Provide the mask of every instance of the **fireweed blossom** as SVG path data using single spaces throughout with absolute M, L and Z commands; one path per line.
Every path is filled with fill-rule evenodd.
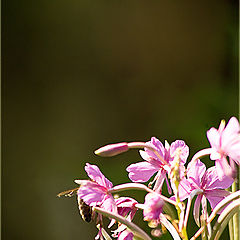
M 117 210 L 118 214 L 124 217 L 126 217 L 127 220 L 132 221 L 133 218 L 136 213 L 137 209 L 135 206 L 135 205 L 139 203 L 134 199 L 129 197 L 120 197 L 116 199 L 115 198 L 115 203 L 117 207 Z M 108 227 L 110 228 L 116 221 L 113 218 Z
M 159 195 L 160 194 L 154 193 L 148 193 L 145 197 L 145 201 L 143 207 L 143 212 L 144 220 L 147 221 L 153 221 L 157 223 L 157 224 L 160 223 L 160 214 L 162 213 L 163 209 L 164 202 L 162 200 Z
M 92 165 L 88 163 L 86 163 L 85 170 L 91 180 L 75 180 L 76 183 L 81 185 L 77 193 L 79 198 L 83 200 L 86 204 L 93 207 L 94 206 L 98 206 L 110 212 L 112 212 L 116 213 L 117 211 L 117 207 L 113 196 L 107 191 L 113 187 L 113 184 L 104 176 L 96 165 Z
M 225 128 L 225 122 L 223 119 L 218 129 L 218 130 L 212 127 L 207 133 L 207 137 L 209 141 L 211 146 L 210 159 L 215 160 L 215 164 L 220 177 L 224 177 L 224 174 L 230 176 L 235 177 L 236 173 L 234 161 L 240 166 L 240 127 L 237 118 L 233 117 L 232 116 Z M 228 155 L 230 162 L 230 166 L 227 160 Z
M 92 165 L 88 163 L 86 163 L 85 170 L 91 180 L 75 180 L 76 183 L 81 185 L 80 186 L 77 193 L 78 197 L 78 199 L 82 199 L 86 204 L 92 207 L 98 206 L 110 212 L 117 213 L 117 207 L 113 196 L 107 191 L 113 187 L 113 184 L 104 176 L 96 165 Z M 103 227 L 102 226 L 102 216 L 100 213 L 97 217 L 97 223 L 101 223 L 100 226 L 98 233 L 95 238 L 96 239 L 103 239 L 102 232 Z
M 138 209 L 134 206 L 139 203 L 134 199 L 129 197 L 121 197 L 117 199 L 115 199 L 115 204 L 116 202 L 118 214 L 125 217 L 127 216 L 127 219 L 131 221 L 132 221 L 133 218 L 137 210 Z
M 189 149 L 185 142 L 181 140 L 177 140 L 170 145 L 165 141 L 165 148 L 163 145 L 157 138 L 153 137 L 152 136 L 151 141 L 145 143 L 156 150 L 160 156 L 158 156 L 152 151 L 147 148 L 140 150 L 140 156 L 146 161 L 132 164 L 125 169 L 129 172 L 129 178 L 134 182 L 147 182 L 156 172 L 157 174 L 153 181 L 155 184 L 153 190 L 157 192 L 161 192 L 161 190 L 164 180 L 166 180 L 167 185 L 169 193 L 171 193 L 171 189 L 168 182 L 166 175 L 167 173 L 170 174 L 172 168 L 174 163 L 174 158 L 176 150 L 181 150 L 180 159 L 180 163 L 182 171 L 184 172 L 184 165 L 186 161 L 189 154 Z
M 194 155 L 186 170 L 184 166 L 189 154 L 189 149 L 183 140 L 177 140 L 169 145 L 166 141 L 164 146 L 158 139 L 154 137 L 148 142 L 125 142 L 107 145 L 95 151 L 96 155 L 108 157 L 117 155 L 132 149 L 145 149 L 140 151 L 140 155 L 145 161 L 132 164 L 127 168 L 130 180 L 136 183 L 125 183 L 115 186 L 103 175 L 97 166 L 87 163 L 85 168 L 90 180 L 75 180 L 80 186 L 77 188 L 59 193 L 58 196 L 72 196 L 77 191 L 80 213 L 82 209 L 80 205 L 82 201 L 92 207 L 91 211 L 91 220 L 94 220 L 99 231 L 96 239 L 110 239 L 109 233 L 104 228 L 103 217 L 107 218 L 110 223 L 108 228 L 111 228 L 115 223 L 115 230 L 111 231 L 111 235 L 119 240 L 133 240 L 134 236 L 138 237 L 145 240 L 152 240 L 149 236 L 132 221 L 138 208 L 143 210 L 143 221 L 149 221 L 149 226 L 155 228 L 160 224 L 166 228 L 175 240 L 185 240 L 189 239 L 187 229 L 187 225 L 191 208 L 192 200 L 196 197 L 193 209 L 193 215 L 196 222 L 200 228 L 191 239 L 194 240 L 202 234 L 204 238 L 216 239 L 220 236 L 224 227 L 231 217 L 239 210 L 240 202 L 239 196 L 240 190 L 232 193 L 224 190 L 232 185 L 235 172 L 235 163 L 240 165 L 240 128 L 238 120 L 234 117 L 229 120 L 227 126 L 223 120 L 218 129 L 212 128 L 207 132 L 207 136 L 210 143 L 211 147 L 200 151 Z M 112 195 L 125 190 L 142 190 L 146 192 L 144 203 L 140 204 L 135 200 L 129 197 L 120 197 L 116 199 Z M 164 201 L 171 203 L 176 209 L 178 214 L 176 219 L 173 214 L 168 215 L 168 211 L 163 213 Z M 211 160 L 214 160 L 215 166 L 208 169 L 199 159 L 201 156 L 210 155 Z M 170 199 L 161 194 L 161 189 L 165 179 L 170 193 L 173 188 L 174 195 Z M 236 221 L 230 233 L 234 238 L 237 232 Z M 161 231 L 157 228 L 151 232 L 152 236 L 160 236 Z M 155 175 L 152 183 L 147 186 L 138 182 L 146 182 Z M 203 223 L 201 227 L 199 222 L 200 208 L 202 209 L 202 214 L 201 219 Z M 212 209 L 212 213 L 208 214 L 208 201 Z M 187 205 L 181 203 L 187 199 Z M 235 191 L 236 186 L 233 186 L 233 191 Z M 154 183 L 153 189 L 150 187 Z M 217 214 L 221 214 L 216 219 Z M 205 231 L 207 226 L 209 231 Z M 233 222 L 237 219 L 233 218 Z
M 127 220 L 132 221 L 137 210 L 138 209 L 134 206 L 139 203 L 134 199 L 129 197 L 120 197 L 116 199 L 115 198 L 115 202 L 117 207 L 118 214 L 124 217 L 126 217 Z M 133 238 L 133 233 L 128 231 L 126 226 L 122 224 L 120 224 L 117 229 L 113 231 L 113 237 L 117 237 L 118 239 L 119 240 L 132 240 Z M 108 227 L 109 228 L 116 222 L 114 219 L 112 219 Z
M 199 216 L 200 204 L 204 196 L 208 200 L 210 204 L 212 209 L 225 197 L 230 194 L 228 191 L 224 190 L 232 185 L 233 179 L 229 177 L 225 176 L 220 180 L 219 175 L 215 166 L 211 167 L 206 170 L 206 166 L 198 159 L 196 161 L 192 161 L 188 164 L 187 171 L 187 178 L 182 179 L 179 185 L 179 197 L 181 201 L 185 200 L 186 198 L 190 197 L 190 194 L 194 192 L 198 195 L 195 202 L 194 207 L 193 213 L 195 221 L 199 226 Z

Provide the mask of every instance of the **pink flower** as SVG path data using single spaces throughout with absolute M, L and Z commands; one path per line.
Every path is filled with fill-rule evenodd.
M 128 216 L 127 217 L 127 219 L 131 222 L 137 210 L 138 209 L 134 206 L 138 203 L 136 200 L 129 197 L 121 197 L 117 199 L 116 198 L 115 202 L 117 206 L 118 214 L 124 217 Z
M 109 192 L 108 194 L 108 190 L 112 188 L 113 184 L 104 176 L 96 165 L 92 165 L 88 163 L 86 163 L 85 170 L 91 180 L 75 180 L 75 182 L 81 185 L 78 191 L 78 197 L 84 201 L 87 205 L 92 206 L 98 206 L 103 208 L 108 211 L 113 212 L 117 212 L 117 208 L 113 197 Z
M 240 128 L 238 120 L 234 117 L 232 117 L 229 121 L 225 128 L 225 121 L 222 121 L 220 125 L 218 130 L 214 128 L 212 128 L 207 132 L 207 136 L 211 146 L 212 151 L 210 156 L 211 160 L 216 160 L 215 163 L 218 172 L 221 178 L 225 174 L 229 176 L 234 175 L 234 169 L 229 166 L 228 162 L 226 157 L 228 156 L 230 159 L 230 165 L 234 167 L 234 162 L 233 164 L 232 160 L 235 161 L 239 166 L 240 164 Z
M 138 209 L 134 206 L 138 203 L 135 199 L 128 197 L 121 197 L 116 199 L 115 198 L 115 203 L 117 207 L 117 210 L 118 214 L 122 216 L 127 218 L 127 220 L 132 221 L 133 218 L 137 210 Z M 113 219 L 112 219 L 108 227 L 110 228 L 116 221 Z M 117 233 L 118 231 L 119 230 L 114 231 Z
M 137 209 L 135 206 L 138 202 L 135 200 L 129 197 L 121 197 L 117 199 L 115 199 L 115 201 L 117 206 L 118 214 L 124 217 L 126 217 L 127 220 L 132 221 L 133 218 L 137 210 Z M 118 237 L 118 240 L 132 240 L 133 238 L 133 233 L 129 231 L 128 231 L 126 226 L 122 224 L 119 224 L 117 229 L 113 231 L 113 237 Z M 116 221 L 117 220 L 112 219 L 108 227 L 110 228 Z
M 146 221 L 153 221 L 160 222 L 160 214 L 162 213 L 163 207 L 164 202 L 163 201 L 159 195 L 160 194 L 154 193 L 148 193 L 145 197 L 144 208 L 143 213 L 145 222 Z
M 181 181 L 178 189 L 179 191 L 179 196 L 181 201 L 189 197 L 194 193 L 198 194 L 194 206 L 194 216 L 196 223 L 199 223 L 199 213 L 200 203 L 204 195 L 208 200 L 210 204 L 212 209 L 222 200 L 223 200 L 225 196 L 229 195 L 229 192 L 223 189 L 230 187 L 233 183 L 233 179 L 225 176 L 220 180 L 218 172 L 216 167 L 211 167 L 206 172 L 206 167 L 198 158 L 196 161 L 192 161 L 188 164 L 187 173 L 187 179 L 185 178 Z
M 189 153 L 189 149 L 185 142 L 181 140 L 177 140 L 170 145 L 166 142 L 165 147 L 163 145 L 156 137 L 152 137 L 150 142 L 145 143 L 156 150 L 157 154 L 153 151 L 146 148 L 144 149 L 145 151 L 140 150 L 140 154 L 142 158 L 147 161 L 132 164 L 126 169 L 129 173 L 129 178 L 134 182 L 145 182 L 149 180 L 153 174 L 157 173 L 156 177 L 155 177 L 154 181 L 156 181 L 154 188 L 155 191 L 160 192 L 163 184 L 164 180 L 166 180 L 169 192 L 171 193 L 171 189 L 167 180 L 166 173 L 171 171 L 176 150 L 179 149 L 181 150 L 180 158 L 182 167 L 185 163 Z

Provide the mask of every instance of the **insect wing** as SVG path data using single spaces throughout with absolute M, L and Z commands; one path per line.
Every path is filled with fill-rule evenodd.
M 63 196 L 67 197 L 71 197 L 76 193 L 79 188 L 74 188 L 76 189 L 72 189 L 61 192 L 56 196 L 58 197 L 62 197 Z

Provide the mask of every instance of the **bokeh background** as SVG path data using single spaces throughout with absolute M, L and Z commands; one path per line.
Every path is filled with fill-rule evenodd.
M 79 215 L 75 198 L 61 199 L 56 197 L 58 192 L 76 187 L 73 180 L 87 178 L 83 168 L 86 162 L 98 165 L 102 171 L 115 185 L 129 181 L 125 168 L 131 163 L 141 160 L 137 151 L 131 151 L 120 156 L 104 159 L 92 154 L 95 149 L 105 144 L 124 141 L 148 141 L 151 136 L 157 136 L 162 142 L 166 139 L 170 142 L 182 138 L 190 147 L 190 156 L 203 147 L 209 147 L 205 132 L 212 126 L 217 127 L 221 119 L 228 119 L 233 115 L 238 116 L 238 1 L 223 0 L 213 1 L 171 1 L 117 0 L 24 1 L 3 1 L 2 51 L 3 55 L 3 137 L 2 188 L 2 240 L 94 239 L 97 230 L 93 224 L 84 223 Z M 130 194 L 140 201 L 144 201 L 144 194 L 134 192 Z M 189 229 L 190 236 L 198 229 L 191 219 Z M 137 214 L 136 222 L 144 229 L 147 224 L 140 221 L 141 213 Z M 206 159 L 209 166 L 213 163 Z M 227 239 L 227 232 L 222 239 Z

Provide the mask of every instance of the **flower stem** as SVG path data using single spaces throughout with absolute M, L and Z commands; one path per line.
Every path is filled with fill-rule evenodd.
M 104 209 L 97 207 L 93 207 L 93 211 L 97 212 L 101 214 L 106 217 L 112 218 L 128 227 L 133 233 L 135 235 L 140 238 L 144 240 L 151 240 L 151 238 L 140 228 L 136 225 L 125 218 L 118 214 L 115 214 L 111 212 L 105 211 Z
M 233 239 L 235 240 L 239 240 L 239 212 L 238 210 L 234 216 L 233 214 Z M 235 180 L 234 183 L 232 185 L 232 192 L 236 192 L 237 190 L 237 184 Z
M 146 185 L 138 183 L 127 183 L 125 184 L 121 184 L 116 186 L 109 190 L 109 193 L 114 193 L 127 190 L 134 190 L 132 189 L 139 190 L 144 190 L 151 193 L 156 193 L 156 192 L 146 186 Z M 158 193 L 162 200 L 163 200 L 174 205 L 176 205 L 176 202 Z
M 225 227 L 229 221 L 233 216 L 235 213 L 239 211 L 240 203 L 240 199 L 238 199 L 233 201 L 222 211 L 222 212 L 218 218 L 213 228 L 213 233 L 210 239 L 210 240 L 214 240 L 219 239 L 219 238 L 223 231 Z
M 229 232 L 230 240 L 234 240 L 234 234 L 233 225 L 233 221 L 232 217 L 229 221 L 228 226 L 229 224 Z
M 175 186 L 173 189 L 175 196 L 176 201 L 176 205 L 175 206 L 177 211 L 179 223 L 179 231 L 183 232 L 182 233 L 182 237 L 184 240 L 188 240 L 188 237 L 186 228 L 184 225 L 184 205 L 181 203 L 179 195 L 179 190 L 178 190 L 180 182 L 180 169 L 179 171 L 180 163 L 180 156 L 181 152 L 179 148 L 178 152 L 177 150 L 174 157 L 174 168 L 173 168 L 169 178 L 171 179 Z

